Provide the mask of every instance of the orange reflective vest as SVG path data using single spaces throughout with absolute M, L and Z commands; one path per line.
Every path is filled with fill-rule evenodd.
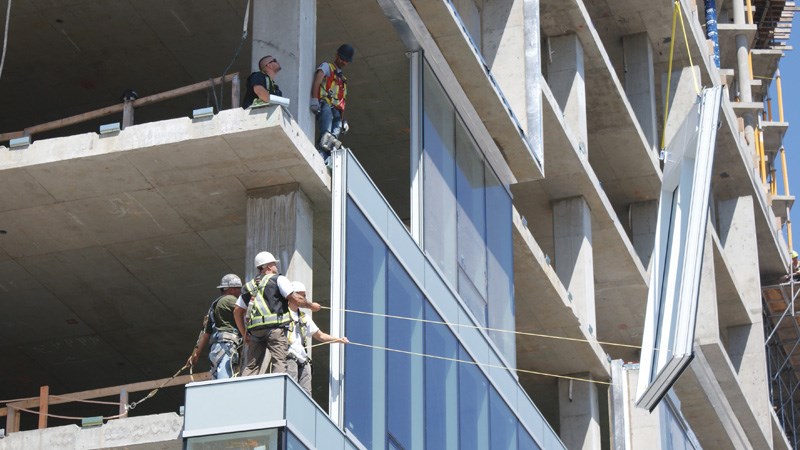
M 339 71 L 333 63 L 326 63 L 329 67 L 330 75 L 324 77 L 320 85 L 319 98 L 325 101 L 337 109 L 344 111 L 346 102 L 347 88 L 347 80 L 340 70 Z

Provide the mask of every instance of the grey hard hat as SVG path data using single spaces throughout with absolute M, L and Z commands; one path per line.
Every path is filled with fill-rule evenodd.
M 355 50 L 351 45 L 347 44 L 343 44 L 338 48 L 337 53 L 339 57 L 343 60 L 347 62 L 351 62 L 354 56 Z
M 223 276 L 221 280 L 220 285 L 216 287 L 219 289 L 242 287 L 242 283 L 240 278 L 235 274 L 228 274 Z

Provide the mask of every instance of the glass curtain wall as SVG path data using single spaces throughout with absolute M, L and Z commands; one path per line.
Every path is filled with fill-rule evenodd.
M 347 301 L 345 333 L 353 343 L 371 343 L 371 347 L 349 344 L 345 350 L 344 424 L 367 449 L 539 449 L 531 435 L 518 425 L 519 420 L 495 389 L 426 297 L 353 200 L 347 202 L 346 280 L 345 297 Z
M 422 117 L 423 150 L 422 154 L 423 192 L 423 241 L 425 249 L 470 309 L 482 326 L 498 330 L 514 330 L 512 223 L 511 196 L 485 159 L 428 64 L 424 62 L 422 77 L 423 112 Z M 510 365 L 515 368 L 515 341 L 513 333 L 490 331 L 490 335 Z

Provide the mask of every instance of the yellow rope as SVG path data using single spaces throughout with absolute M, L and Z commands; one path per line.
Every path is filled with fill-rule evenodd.
M 671 85 L 671 80 L 674 52 L 675 33 L 678 10 L 678 1 L 676 0 L 673 5 L 673 9 L 672 26 L 668 64 L 668 70 L 666 92 L 666 96 L 664 104 L 663 125 L 661 143 L 660 147 L 662 151 L 665 150 L 665 137 L 668 117 Z
M 692 59 L 692 55 L 686 31 L 684 23 L 685 19 L 681 9 L 680 4 L 678 0 L 676 0 L 675 3 L 678 13 L 680 16 L 680 22 L 682 30 L 688 56 L 690 67 L 691 72 L 696 94 L 700 96 L 700 86 L 696 77 L 694 66 Z M 673 40 L 674 38 L 674 27 L 673 29 Z

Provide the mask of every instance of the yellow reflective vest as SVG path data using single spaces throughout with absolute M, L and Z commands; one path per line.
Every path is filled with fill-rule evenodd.
M 326 63 L 329 67 L 330 75 L 324 77 L 320 86 L 319 95 L 319 99 L 323 100 L 330 104 L 335 108 L 344 111 L 346 102 L 347 88 L 346 84 L 347 80 L 340 70 L 332 63 Z
M 251 296 L 253 304 L 249 310 L 247 330 L 250 330 L 263 327 L 280 327 L 288 325 L 291 321 L 291 317 L 288 308 L 288 301 L 281 294 L 277 284 L 278 275 L 272 274 L 260 279 L 257 277 L 245 284 L 243 291 Z

